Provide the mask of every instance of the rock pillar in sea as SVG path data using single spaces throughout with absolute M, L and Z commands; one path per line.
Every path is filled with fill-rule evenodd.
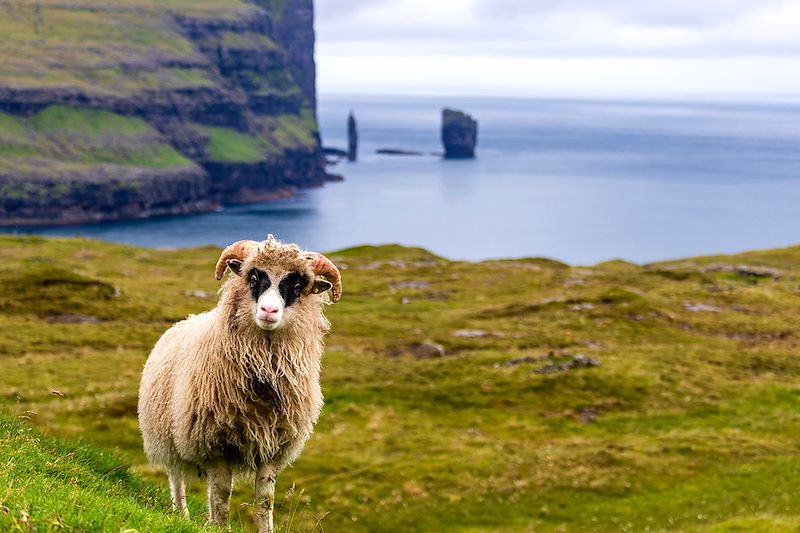
M 445 108 L 442 112 L 442 126 L 441 131 L 442 141 L 445 152 L 444 157 L 453 159 L 460 158 L 475 158 L 475 147 L 477 143 L 477 135 L 478 123 L 469 115 L 463 112 Z
M 348 136 L 348 142 L 347 159 L 350 161 L 356 161 L 357 159 L 358 138 L 357 125 L 353 112 L 351 111 L 349 115 L 347 124 Z

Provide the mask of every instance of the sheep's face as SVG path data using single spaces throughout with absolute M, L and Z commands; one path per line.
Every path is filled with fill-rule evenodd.
M 338 269 L 328 258 L 315 252 L 303 252 L 295 245 L 283 245 L 270 236 L 264 242 L 248 241 L 239 241 L 227 247 L 222 253 L 216 265 L 215 274 L 219 280 L 229 268 L 234 275 L 223 287 L 225 314 L 239 325 L 269 331 L 287 327 L 296 321 L 303 321 L 310 313 L 321 312 L 321 305 L 327 301 L 318 295 L 332 288 L 330 302 L 337 302 L 341 295 L 341 281 Z
M 322 292 L 330 288 L 331 284 L 325 280 L 321 279 L 312 280 L 307 271 L 299 271 L 276 273 L 254 267 L 247 272 L 246 280 L 250 291 L 254 321 L 259 328 L 266 330 L 275 330 L 290 322 L 295 311 L 302 299 L 310 293 L 317 293 Z

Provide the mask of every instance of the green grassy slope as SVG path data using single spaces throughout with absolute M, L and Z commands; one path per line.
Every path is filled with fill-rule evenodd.
M 52 438 L 43 437 L 35 430 L 25 427 L 10 417 L 0 415 L 0 457 L 4 458 L 0 472 L 0 486 L 4 489 L 0 497 L 0 528 L 4 531 L 118 531 L 122 530 L 191 532 L 208 530 L 196 522 L 189 522 L 173 514 L 168 503 L 169 492 L 131 473 L 128 466 L 112 455 L 86 445 L 65 443 Z
M 318 428 L 301 458 L 278 478 L 278 492 L 286 494 L 294 484 L 298 508 L 292 528 L 310 532 L 319 518 L 326 531 L 796 531 L 800 524 L 800 290 L 800 248 L 694 259 L 644 266 L 613 262 L 586 268 L 537 259 L 475 263 L 446 262 L 422 250 L 396 247 L 365 247 L 329 254 L 343 268 L 344 298 L 328 311 L 333 327 L 323 365 L 326 403 Z M 83 440 L 126 457 L 137 473 L 158 482 L 166 499 L 164 475 L 144 462 L 135 416 L 137 381 L 150 346 L 173 321 L 215 305 L 213 268 L 219 249 L 153 251 L 87 241 L 0 237 L 0 393 L 10 414 L 22 414 L 47 434 Z M 235 528 L 251 529 L 253 517 L 251 480 L 242 480 L 235 489 Z M 445 357 L 423 357 L 418 346 L 428 340 L 443 345 Z M 191 487 L 191 504 L 202 513 L 203 486 Z M 18 488 L 0 486 L 9 501 L 23 499 Z M 291 514 L 286 508 L 278 513 L 279 522 Z
M 59 168 L 67 168 L 79 165 L 106 164 L 157 169 L 194 166 L 192 162 L 179 154 L 165 139 L 146 122 L 138 118 L 126 117 L 107 111 L 82 109 L 56 105 L 48 107 L 29 118 L 18 117 L 0 112 L 0 173 L 29 173 L 31 178 L 51 175 Z
M 66 4 L 57 0 L 38 0 L 34 2 L 4 0 L 0 5 L 0 34 L 4 35 L 0 50 L 4 61 L 0 78 L 4 86 L 18 89 L 35 88 L 65 88 L 80 89 L 89 94 L 125 96 L 145 89 L 206 87 L 213 83 L 205 69 L 202 55 L 198 54 L 190 40 L 177 31 L 172 15 L 201 18 L 228 20 L 255 13 L 256 6 L 237 0 L 206 0 L 201 2 L 178 0 L 163 2 L 150 0 L 76 1 Z

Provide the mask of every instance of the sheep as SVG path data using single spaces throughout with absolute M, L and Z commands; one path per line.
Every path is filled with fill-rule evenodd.
M 217 307 L 174 324 L 159 338 L 146 362 L 140 384 L 138 414 L 145 452 L 150 462 L 166 466 L 174 509 L 188 518 L 184 480 L 190 475 L 207 476 L 209 523 L 223 527 L 228 523 L 232 476 L 236 472 L 255 471 L 255 492 L 260 533 L 273 533 L 274 486 L 278 474 L 300 454 L 319 416 L 323 401 L 319 379 L 324 337 L 331 326 L 323 312 L 327 289 L 331 289 L 330 303 L 339 301 L 342 290 L 339 269 L 321 253 L 301 251 L 296 245 L 283 244 L 269 235 L 265 241 L 239 241 L 225 248 L 216 264 L 216 279 L 220 280 L 228 268 L 233 273 L 220 289 Z

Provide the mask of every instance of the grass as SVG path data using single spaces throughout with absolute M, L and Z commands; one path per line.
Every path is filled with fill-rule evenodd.
M 137 69 L 122 69 L 117 76 L 107 79 L 105 84 L 97 84 L 90 74 L 96 69 L 116 65 L 143 63 L 151 65 L 172 61 L 197 62 L 199 58 L 190 41 L 176 32 L 169 19 L 147 10 L 120 11 L 97 9 L 87 3 L 87 9 L 64 9 L 46 2 L 16 2 L 6 0 L 0 4 L 0 31 L 4 36 L 1 53 L 11 60 L 4 64 L 1 78 L 4 85 L 19 87 L 70 87 L 96 94 L 128 95 L 140 88 L 136 78 Z
M 262 117 L 260 121 L 263 127 L 263 133 L 257 136 L 252 134 L 242 133 L 229 128 L 197 126 L 210 139 L 206 145 L 209 161 L 235 163 L 256 163 L 270 158 L 279 157 L 287 150 L 298 150 L 309 151 L 313 150 L 317 142 L 313 135 L 316 130 L 315 122 L 310 110 L 304 109 L 299 117 L 294 115 L 280 115 L 276 117 Z
M 231 49 L 265 51 L 274 51 L 279 50 L 279 46 L 271 39 L 267 36 L 250 32 L 239 32 L 225 31 L 220 33 L 219 38 L 220 43 L 225 49 Z
M 7 416 L 0 416 L 0 455 L 3 459 L 3 466 L 0 470 L 0 528 L 4 531 L 118 531 L 122 530 L 194 532 L 209 530 L 195 522 L 188 522 L 173 514 L 168 504 L 168 491 L 144 480 L 132 473 L 126 464 L 113 455 L 93 447 L 77 443 L 73 444 L 42 436 L 36 431 Z M 195 505 L 192 510 L 198 513 L 202 510 Z
M 209 127 L 202 127 L 202 131 L 210 138 L 207 147 L 209 160 L 216 162 L 228 162 L 251 163 L 263 161 L 265 157 L 266 147 L 262 140 L 252 135 L 238 132 L 229 128 Z
M 134 117 L 127 117 L 107 111 L 53 105 L 46 108 L 28 119 L 0 113 L 0 169 L 7 168 L 12 171 L 26 162 L 44 160 L 56 165 L 60 162 L 68 164 L 97 164 L 102 163 L 156 169 L 174 168 L 192 165 L 191 161 L 182 156 L 145 121 Z
M 316 431 L 301 458 L 278 478 L 278 492 L 286 494 L 293 485 L 300 509 L 290 529 L 310 532 L 318 524 L 328 531 L 796 531 L 800 524 L 800 367 L 797 333 L 800 329 L 800 247 L 638 266 L 619 262 L 580 268 L 538 259 L 471 263 L 444 261 L 421 249 L 367 246 L 329 254 L 343 268 L 344 298 L 327 311 L 333 325 L 322 367 L 326 405 Z M 162 509 L 167 506 L 164 473 L 147 465 L 142 453 L 135 412 L 138 377 L 150 347 L 171 322 L 214 305 L 217 286 L 212 271 L 219 249 L 156 251 L 78 240 L 2 237 L 0 243 L 0 356 L 4 363 L 0 392 L 8 413 L 29 416 L 28 425 L 61 439 L 81 438 L 93 446 L 121 455 L 136 475 L 158 483 Z M 241 480 L 234 489 L 234 528 L 253 530 L 252 480 Z M 600 365 L 540 374 L 550 362 L 570 361 L 577 353 L 597 361 Z M 428 340 L 445 346 L 444 358 L 418 358 L 415 347 Z M 204 488 L 197 482 L 190 487 L 190 504 L 202 509 Z M 9 501 L 22 499 L 20 488 L 0 484 Z M 737 264 L 770 269 L 753 276 Z M 287 507 L 277 513 L 278 522 L 292 515 Z M 0 464 L 7 464 L 8 448 L 0 456 Z

